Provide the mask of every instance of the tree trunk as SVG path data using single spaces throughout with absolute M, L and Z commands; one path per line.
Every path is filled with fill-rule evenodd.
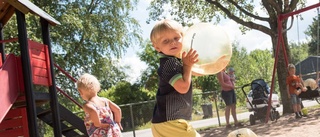
M 274 50 L 274 58 L 276 55 L 276 50 L 277 46 L 281 46 L 278 49 L 278 61 L 276 69 L 277 69 L 278 83 L 279 88 L 282 102 L 283 106 L 283 114 L 292 113 L 293 111 L 290 99 L 289 100 L 286 86 L 286 78 L 288 74 L 287 67 L 285 60 L 285 56 L 284 51 L 282 47 L 282 43 L 279 45 L 277 45 L 278 37 L 276 36 L 274 37 L 272 37 L 272 41 Z M 288 63 L 290 63 L 290 50 L 288 46 L 288 44 L 286 32 L 284 33 L 283 34 L 283 41 L 286 52 L 287 57 L 286 58 L 288 59 Z

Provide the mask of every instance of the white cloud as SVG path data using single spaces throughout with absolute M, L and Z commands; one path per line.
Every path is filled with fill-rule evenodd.
M 120 64 L 126 65 L 130 66 L 130 69 L 126 70 L 126 74 L 128 75 L 127 81 L 130 81 L 128 82 L 133 83 L 137 81 L 141 74 L 141 71 L 145 70 L 147 67 L 147 66 L 144 62 L 140 61 L 140 59 L 135 55 L 133 55 L 131 56 L 124 57 L 121 61 L 120 59 Z

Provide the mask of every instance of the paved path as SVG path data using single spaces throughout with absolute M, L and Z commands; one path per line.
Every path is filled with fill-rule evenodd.
M 212 118 L 200 120 L 190 122 L 193 127 L 196 128 L 201 128 L 215 125 L 219 125 L 218 118 L 214 117 L 216 118 Z M 124 137 L 152 137 L 151 129 L 149 128 L 150 129 L 139 130 L 135 131 L 135 136 L 134 135 L 133 131 L 128 132 L 124 132 L 123 135 Z M 248 119 L 250 114 L 252 114 L 252 112 L 245 112 L 243 113 L 237 114 L 238 121 L 239 120 L 241 120 Z M 315 101 L 310 100 L 306 100 L 302 102 L 305 108 L 306 107 L 313 106 L 319 104 Z M 223 124 L 225 123 L 225 117 L 223 116 L 221 117 L 220 118 L 220 123 Z M 281 113 L 282 113 L 282 104 L 281 106 L 276 109 Z M 233 122 L 233 118 L 230 118 L 230 122 Z

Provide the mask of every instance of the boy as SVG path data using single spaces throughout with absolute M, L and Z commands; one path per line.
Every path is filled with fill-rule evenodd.
M 293 64 L 289 64 L 288 66 L 288 70 L 289 76 L 287 76 L 286 81 L 288 97 L 291 101 L 294 113 L 295 113 L 295 118 L 297 118 L 297 119 L 302 117 L 301 108 L 301 98 L 300 98 L 297 96 L 301 93 L 302 89 L 304 89 L 301 83 L 300 77 L 296 76 L 295 73 L 295 66 Z
M 151 32 L 150 37 L 152 43 L 155 50 L 159 52 L 160 58 L 160 65 L 157 72 L 159 80 L 159 84 L 158 90 L 156 96 L 156 102 L 153 114 L 152 123 L 152 133 L 154 137 L 200 137 L 196 130 L 189 124 L 187 120 L 191 120 L 192 108 L 192 97 L 191 74 L 191 69 L 194 64 L 198 61 L 198 55 L 196 51 L 192 49 L 187 53 L 185 52 L 181 53 L 182 49 L 182 45 L 183 29 L 182 25 L 172 20 L 165 19 L 158 22 L 153 28 Z

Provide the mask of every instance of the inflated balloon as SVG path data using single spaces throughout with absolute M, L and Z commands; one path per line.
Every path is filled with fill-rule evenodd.
M 183 38 L 183 51 L 189 51 L 191 48 L 196 50 L 199 56 L 198 59 L 200 60 L 195 64 L 193 66 L 192 71 L 197 74 L 204 75 L 208 75 L 215 74 L 219 72 L 227 66 L 230 61 L 232 54 L 232 48 L 231 43 L 227 34 L 222 28 L 208 23 L 199 23 L 190 27 L 186 32 Z
M 310 78 L 306 79 L 304 82 L 304 86 L 308 86 L 313 90 L 314 90 L 318 87 L 317 83 L 314 79 Z
M 227 137 L 257 137 L 257 135 L 251 130 L 247 128 L 243 128 L 235 130 L 230 133 L 229 133 Z

